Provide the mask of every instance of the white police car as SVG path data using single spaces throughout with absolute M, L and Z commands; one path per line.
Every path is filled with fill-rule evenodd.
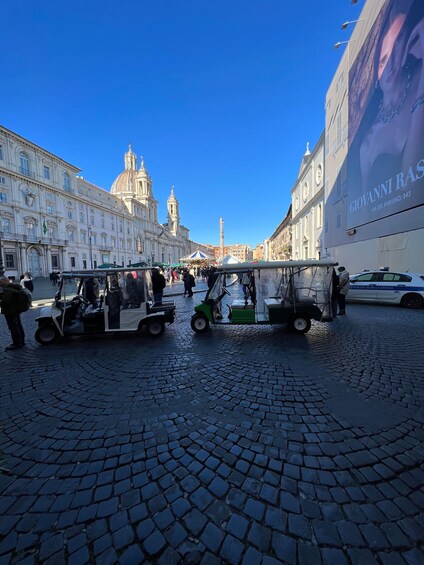
M 375 271 L 365 271 L 350 277 L 349 292 L 347 298 L 348 302 L 369 302 L 389 304 L 399 304 L 404 307 L 409 308 L 420 308 L 424 306 L 424 275 L 416 273 L 387 271 L 386 269 Z

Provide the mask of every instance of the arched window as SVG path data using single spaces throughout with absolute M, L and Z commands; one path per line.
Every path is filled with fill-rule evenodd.
M 20 171 L 23 175 L 30 176 L 30 165 L 29 158 L 26 154 L 22 152 L 19 157 L 20 167 Z
M 321 202 L 318 206 L 317 211 L 317 227 L 321 227 L 322 225 L 322 205 Z
M 71 180 L 69 174 L 65 172 L 63 176 L 63 187 L 66 192 L 71 192 Z

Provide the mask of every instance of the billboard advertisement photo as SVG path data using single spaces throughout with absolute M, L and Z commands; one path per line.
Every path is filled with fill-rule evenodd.
M 424 0 L 387 0 L 362 46 L 349 72 L 349 123 L 347 227 L 352 228 L 369 223 L 414 207 L 424 204 Z

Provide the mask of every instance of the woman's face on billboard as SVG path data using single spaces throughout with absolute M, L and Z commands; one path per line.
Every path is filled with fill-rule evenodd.
M 381 88 L 384 93 L 398 87 L 398 78 L 401 71 L 401 65 L 405 40 L 402 30 L 406 15 L 404 14 L 398 14 L 393 21 L 390 26 L 382 41 L 378 65 L 378 73 L 377 73 Z

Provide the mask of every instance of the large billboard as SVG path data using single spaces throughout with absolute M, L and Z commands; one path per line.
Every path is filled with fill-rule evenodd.
M 352 65 L 349 74 L 349 133 L 347 227 L 353 228 L 423 204 L 424 196 L 424 0 L 387 0 Z

